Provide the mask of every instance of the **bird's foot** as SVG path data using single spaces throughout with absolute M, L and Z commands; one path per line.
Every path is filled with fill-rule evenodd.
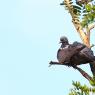
M 71 66 L 75 69 L 77 69 L 77 65 L 75 65 Z

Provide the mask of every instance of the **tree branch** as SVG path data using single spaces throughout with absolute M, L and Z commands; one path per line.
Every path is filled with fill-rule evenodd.
M 95 28 L 95 23 L 93 23 L 88 26 L 89 32 L 94 28 Z
M 92 77 L 83 70 L 80 68 L 76 66 L 72 67 L 76 69 L 84 76 L 82 77 L 85 77 L 88 81 L 92 80 Z M 67 65 L 65 64 L 61 64 L 58 62 L 49 61 L 51 62 L 48 64 L 50 64 L 49 67 L 52 65 Z
M 82 69 L 78 67 L 73 67 L 76 69 L 80 72 L 83 76 L 84 77 L 88 80 L 90 80 L 88 81 L 92 80 L 92 77 L 83 70 Z
M 73 10 L 73 6 L 74 5 L 70 4 L 70 0 L 64 0 L 64 3 L 65 1 L 67 8 L 68 6 L 69 13 L 71 14 L 72 20 L 73 23 L 76 29 L 80 36 L 80 37 L 85 45 L 88 47 L 90 47 L 89 38 L 88 37 L 84 32 L 79 20 L 78 19 L 77 15 L 74 14 Z

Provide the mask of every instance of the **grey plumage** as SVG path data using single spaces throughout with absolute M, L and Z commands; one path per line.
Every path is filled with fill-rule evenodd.
M 80 44 L 82 43 L 74 42 L 73 44 L 69 44 L 68 41 L 69 40 L 65 37 L 64 36 L 61 40 L 62 45 L 61 46 L 57 53 L 57 58 L 59 62 L 59 63 L 64 64 L 70 63 L 71 57 L 78 53 L 80 51 L 87 46 Z
M 72 67 L 79 65 L 88 63 L 93 62 L 95 61 L 95 57 L 92 50 L 83 44 L 78 42 L 77 41 L 72 44 L 66 43 L 64 40 L 64 38 L 62 43 L 61 41 L 62 44 L 60 48 L 57 53 L 57 58 L 60 64 L 68 65 L 69 66 L 74 66 Z M 93 67 L 92 64 L 91 66 Z
M 52 65 L 56 64 L 60 65 L 64 65 L 71 66 L 75 68 L 77 67 L 77 65 L 85 64 L 90 63 L 90 67 L 93 74 L 95 77 L 95 57 L 93 51 L 92 52 L 91 48 L 89 48 L 85 45 L 76 41 L 72 44 L 69 44 L 69 42 L 67 38 L 63 36 L 63 37 L 60 38 L 61 47 L 58 49 L 57 56 L 58 62 L 54 62 L 52 61 L 48 64 Z

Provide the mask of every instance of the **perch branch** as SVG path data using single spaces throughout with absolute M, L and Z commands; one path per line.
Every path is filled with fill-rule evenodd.
M 84 76 L 87 80 L 91 81 L 89 80 L 92 80 L 92 77 L 83 70 L 80 68 L 76 66 L 72 67 L 76 69 L 82 74 L 83 78 Z M 51 62 L 48 64 L 50 64 L 49 67 L 52 65 L 64 65 L 66 64 L 61 64 L 58 62 L 49 61 Z
M 90 80 L 88 81 L 92 80 L 92 77 L 83 70 L 82 69 L 78 67 L 73 67 L 76 69 L 80 72 L 83 76 L 84 77 L 88 80 Z

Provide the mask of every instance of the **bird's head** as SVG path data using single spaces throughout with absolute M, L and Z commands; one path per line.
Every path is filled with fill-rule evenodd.
M 61 37 L 60 38 L 60 43 L 65 44 L 69 44 L 68 39 L 67 37 L 63 36 Z

